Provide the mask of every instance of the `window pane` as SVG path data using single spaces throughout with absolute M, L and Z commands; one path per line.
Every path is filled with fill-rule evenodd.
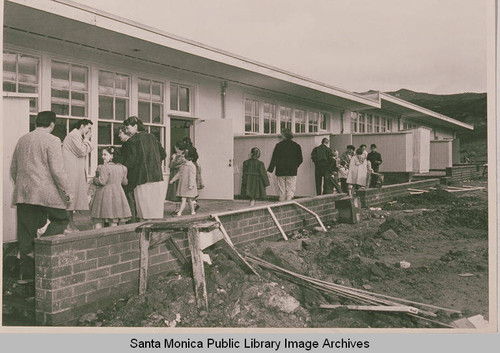
M 124 121 L 128 116 L 128 100 L 124 99 L 120 99 L 116 98 L 115 105 L 116 103 L 116 107 L 115 118 L 117 120 Z
M 3 91 L 8 92 L 16 92 L 16 84 L 12 82 L 5 82 L 4 80 L 3 85 Z
M 129 81 L 128 77 L 129 76 L 116 74 L 115 79 L 115 93 L 117 96 L 128 97 L 129 95 Z
M 264 119 L 264 133 L 270 133 L 270 123 L 269 119 Z
M 52 89 L 51 92 L 52 96 L 51 101 L 51 110 L 55 112 L 57 116 L 58 115 L 69 115 L 69 91 Z
M 113 97 L 99 96 L 99 119 L 105 119 L 112 120 L 113 118 Z
M 138 82 L 138 87 L 139 99 L 142 100 L 150 100 L 151 98 L 150 89 L 150 85 L 151 81 L 142 79 L 139 79 Z
M 251 117 L 249 116 L 245 116 L 245 130 L 246 132 L 250 132 L 252 127 L 251 121 Z
M 86 111 L 86 99 L 87 95 L 85 94 L 76 92 L 72 92 L 71 95 L 71 116 L 82 117 L 83 117 L 87 116 Z
M 190 105 L 189 98 L 190 100 L 189 93 L 189 89 L 184 87 L 180 87 L 179 92 L 180 90 L 179 105 L 179 109 L 180 111 L 189 112 L 189 103 Z
M 112 124 L 110 123 L 102 122 L 98 122 L 98 144 L 101 145 L 111 145 L 112 141 L 111 137 L 112 131 Z
M 117 146 L 121 146 L 122 144 L 122 142 L 118 135 L 119 135 L 119 131 L 122 124 L 116 123 L 114 123 L 112 129 L 113 127 L 113 145 Z
M 152 104 L 152 122 L 154 123 L 163 124 L 163 105 L 159 104 Z
M 4 79 L 8 78 L 11 79 L 15 80 L 16 78 L 16 70 L 17 54 L 9 53 L 3 53 L 3 63 Z
M 154 135 L 155 135 L 158 140 L 162 145 L 163 146 L 164 144 L 161 137 L 161 130 L 164 128 L 152 126 L 150 128 L 150 132 Z
M 35 123 L 36 115 L 30 115 L 29 121 L 30 119 L 30 125 L 29 130 L 30 132 L 34 130 L 35 130 L 36 126 Z
M 55 127 L 52 133 L 54 135 L 58 137 L 63 141 L 67 134 L 67 126 L 66 128 L 67 119 L 61 118 L 56 118 L 56 122 Z
M 173 110 L 178 110 L 178 86 L 176 85 L 171 85 L 170 90 L 170 109 Z
M 18 92 L 21 93 L 37 93 L 38 91 L 38 87 L 36 86 L 27 85 L 23 84 L 19 84 L 18 88 Z
M 86 67 L 76 66 L 72 66 L 71 84 L 71 88 L 74 90 L 83 91 L 87 91 L 88 90 L 87 85 L 88 69 Z
M 113 85 L 114 75 L 112 72 L 103 71 L 99 71 L 99 93 L 112 95 L 114 91 L 113 89 Z
M 51 73 L 52 81 L 51 79 L 52 88 L 68 89 L 70 88 L 69 79 L 70 81 L 69 70 L 69 64 L 61 63 L 53 61 L 51 67 Z
M 38 113 L 38 99 L 36 98 L 31 98 L 29 102 L 30 108 L 30 112 Z
M 18 78 L 20 82 L 34 83 L 38 83 L 38 60 L 39 59 L 24 55 L 19 55 L 19 76 Z
M 251 115 L 252 113 L 252 101 L 248 99 L 246 99 L 245 102 L 245 114 L 247 115 Z
M 159 82 L 153 82 L 152 85 L 152 100 L 156 102 L 163 102 L 163 84 Z
M 138 117 L 145 123 L 150 123 L 150 117 L 151 119 L 150 110 L 150 103 L 148 102 L 139 102 L 138 105 Z

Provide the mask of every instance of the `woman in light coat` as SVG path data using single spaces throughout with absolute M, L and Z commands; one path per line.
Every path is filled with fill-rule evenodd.
M 64 139 L 62 148 L 63 154 L 64 167 L 68 177 L 69 182 L 70 192 L 74 197 L 73 201 L 68 205 L 67 209 L 69 220 L 67 231 L 78 231 L 73 220 L 73 211 L 80 211 L 89 210 L 87 191 L 88 191 L 87 175 L 85 167 L 87 161 L 86 156 L 91 152 L 92 148 L 90 141 L 90 137 L 92 122 L 87 119 L 81 119 L 76 122 L 72 131 Z
M 366 158 L 361 147 L 356 150 L 356 155 L 351 158 L 347 179 L 349 195 L 353 195 L 358 188 L 366 187 L 367 183 L 367 176 L 369 171 L 371 171 L 371 167 L 370 163 Z

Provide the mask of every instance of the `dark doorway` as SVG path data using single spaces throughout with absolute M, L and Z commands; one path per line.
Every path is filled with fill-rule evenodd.
M 192 121 L 185 119 L 170 119 L 170 145 L 171 151 L 177 141 L 181 141 L 185 137 L 191 137 L 191 131 Z

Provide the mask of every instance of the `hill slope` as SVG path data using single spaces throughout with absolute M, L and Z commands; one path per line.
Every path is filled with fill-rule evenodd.
M 386 92 L 389 94 L 442 114 L 474 126 L 474 131 L 459 133 L 458 136 L 461 142 L 461 152 L 462 158 L 467 157 L 473 162 L 485 162 L 487 159 L 487 97 L 486 93 L 466 93 L 446 95 L 437 95 L 411 91 L 404 88 L 394 92 Z

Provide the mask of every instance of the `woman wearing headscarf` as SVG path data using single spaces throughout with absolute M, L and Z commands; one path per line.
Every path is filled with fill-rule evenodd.
M 366 187 L 367 183 L 367 177 L 368 171 L 371 171 L 371 166 L 369 161 L 365 158 L 364 152 L 362 148 L 358 148 L 356 151 L 356 155 L 352 157 L 350 162 L 347 180 L 349 193 L 352 196 L 358 188 Z

